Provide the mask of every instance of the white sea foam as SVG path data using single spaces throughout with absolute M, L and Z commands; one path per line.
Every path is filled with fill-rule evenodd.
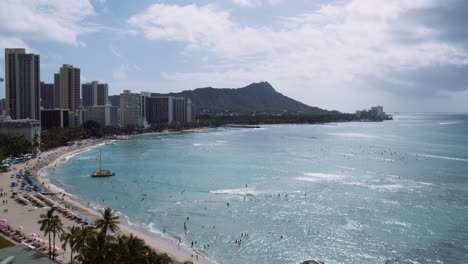
M 379 138 L 378 136 L 361 133 L 349 132 L 347 133 L 329 133 L 329 135 L 338 136 L 350 137 L 365 138 Z
M 330 181 L 335 181 L 343 178 L 345 176 L 343 175 L 332 174 L 316 173 L 304 173 L 304 176 L 308 176 L 306 177 L 299 177 L 295 178 L 296 180 L 303 181 L 311 182 Z
M 390 225 L 397 225 L 402 226 L 406 228 L 408 228 L 412 226 L 410 223 L 407 223 L 394 220 L 388 220 L 384 222 L 385 224 Z
M 193 146 L 197 147 L 204 146 L 210 147 L 211 146 L 218 146 L 222 145 L 225 141 L 215 141 L 217 142 L 209 143 L 193 143 Z
M 417 182 L 424 185 L 433 186 L 438 186 L 436 184 L 424 182 Z
M 398 184 L 387 184 L 375 185 L 359 182 L 345 182 L 344 184 L 352 185 L 365 188 L 376 190 L 393 191 L 405 188 L 405 186 Z
M 395 162 L 395 160 L 394 159 L 386 158 L 373 158 L 376 160 L 380 160 L 388 162 Z
M 355 168 L 343 166 L 335 166 L 335 167 L 348 170 L 355 170 Z
M 458 120 L 455 121 L 451 121 L 439 122 L 440 125 L 452 125 L 459 124 L 462 122 Z
M 228 189 L 214 190 L 210 191 L 210 193 L 215 194 L 223 194 L 240 195 L 255 195 L 260 193 L 262 193 L 252 188 L 238 188 L 236 189 Z
M 337 153 L 340 155 L 352 157 L 357 156 L 355 154 L 347 153 Z
M 417 154 L 417 156 L 432 158 L 443 159 L 448 160 L 461 161 L 468 162 L 468 159 L 459 158 L 453 157 L 441 156 L 425 154 Z
M 345 227 L 342 228 L 349 230 L 362 230 L 363 228 L 363 226 L 357 222 L 352 220 L 348 220 L 347 224 L 343 226 Z

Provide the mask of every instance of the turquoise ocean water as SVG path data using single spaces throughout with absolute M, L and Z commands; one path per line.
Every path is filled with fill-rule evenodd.
M 454 114 L 398 114 L 394 121 L 339 123 L 319 125 L 288 125 L 266 126 L 259 129 L 221 128 L 195 133 L 137 137 L 107 145 L 80 154 L 51 172 L 51 182 L 91 203 L 116 209 L 127 216 L 131 222 L 152 230 L 157 229 L 182 237 L 183 243 L 197 242 L 196 247 L 226 264 L 269 263 L 281 264 L 296 263 L 308 259 L 319 259 L 328 263 L 468 263 L 468 115 Z M 102 179 L 90 178 L 88 174 L 97 169 L 99 150 L 102 150 L 104 168 L 113 170 L 118 176 Z M 233 242 L 237 239 L 243 239 L 240 247 Z M 190 233 L 184 235 L 184 221 Z M 250 237 L 240 237 L 246 231 Z

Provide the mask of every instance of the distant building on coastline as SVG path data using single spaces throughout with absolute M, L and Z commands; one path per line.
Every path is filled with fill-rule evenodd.
M 41 112 L 41 126 L 42 130 L 46 130 L 52 128 L 66 128 L 70 127 L 70 111 L 67 109 L 42 109 Z
M 87 108 L 89 112 L 89 120 L 93 120 L 98 122 L 103 125 L 108 126 L 117 126 L 119 122 L 118 117 L 118 108 L 109 104 L 107 105 L 99 105 L 87 107 Z
M 192 103 L 190 98 L 178 97 L 174 97 L 173 100 L 173 114 L 174 118 L 173 121 L 188 122 L 189 122 L 193 121 L 193 114 Z
M 6 115 L 11 116 L 12 119 L 28 119 L 40 120 L 40 58 L 38 54 L 26 53 L 24 48 L 5 48 L 5 77 L 6 107 Z
M 169 123 L 173 122 L 174 118 L 173 111 L 173 97 L 167 96 L 157 96 L 155 97 L 149 97 L 146 104 L 147 112 L 147 120 L 149 124 L 164 123 Z
M 34 143 L 35 139 L 38 141 L 40 140 L 41 130 L 41 125 L 38 120 L 26 119 L 18 119 L 14 120 L 9 117 L 0 116 L 0 134 L 4 134 L 12 136 L 23 136 L 27 140 L 32 143 Z
M 40 95 L 41 103 L 41 107 L 44 109 L 54 109 L 55 107 L 55 85 L 52 83 L 47 83 L 41 82 Z
M 371 120 L 375 120 L 379 121 L 392 119 L 392 116 L 388 115 L 383 111 L 383 107 L 381 106 L 374 106 L 376 107 L 371 107 L 371 109 L 370 110 L 366 110 L 356 111 L 356 114 L 355 114 L 358 119 Z
M 101 105 L 101 106 L 104 105 L 108 104 L 108 84 L 106 83 L 100 83 L 96 81 L 92 81 L 92 82 L 82 84 L 82 105 L 85 107 Z
M 171 123 L 176 121 L 183 122 L 189 122 L 195 120 L 194 111 L 194 107 L 192 103 L 190 98 L 167 96 L 154 95 L 146 98 L 146 117 L 149 124 L 166 123 Z
M 140 127 L 144 125 L 146 120 L 142 114 L 142 95 L 137 93 L 131 93 L 131 90 L 124 90 L 124 92 L 120 94 L 120 126 L 122 127 L 131 126 L 135 125 Z

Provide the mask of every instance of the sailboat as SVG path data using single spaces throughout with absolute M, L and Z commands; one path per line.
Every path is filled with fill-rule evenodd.
M 101 167 L 101 160 L 102 154 L 100 149 L 99 164 L 99 171 L 96 171 L 91 174 L 91 177 L 106 177 L 115 176 L 115 173 L 113 173 L 108 170 L 103 170 Z

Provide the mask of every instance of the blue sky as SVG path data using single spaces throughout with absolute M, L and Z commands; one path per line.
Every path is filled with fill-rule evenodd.
M 343 111 L 352 111 L 381 103 L 389 111 L 440 111 L 468 112 L 468 19 L 464 12 L 468 7 L 467 0 L 392 0 L 348 0 L 326 1 L 304 0 L 247 0 L 197 1 L 169 0 L 165 1 L 71 0 L 2 0 L 0 4 L 0 48 L 21 47 L 41 55 L 41 79 L 50 83 L 61 64 L 71 64 L 82 69 L 82 82 L 96 80 L 109 83 L 111 94 L 118 94 L 124 89 L 139 91 L 162 92 L 178 91 L 210 86 L 235 88 L 245 86 L 253 82 L 268 81 L 281 93 L 310 105 Z M 0 56 L 0 76 L 4 75 L 4 52 Z M 0 83 L 0 97 L 4 97 L 4 86 Z

